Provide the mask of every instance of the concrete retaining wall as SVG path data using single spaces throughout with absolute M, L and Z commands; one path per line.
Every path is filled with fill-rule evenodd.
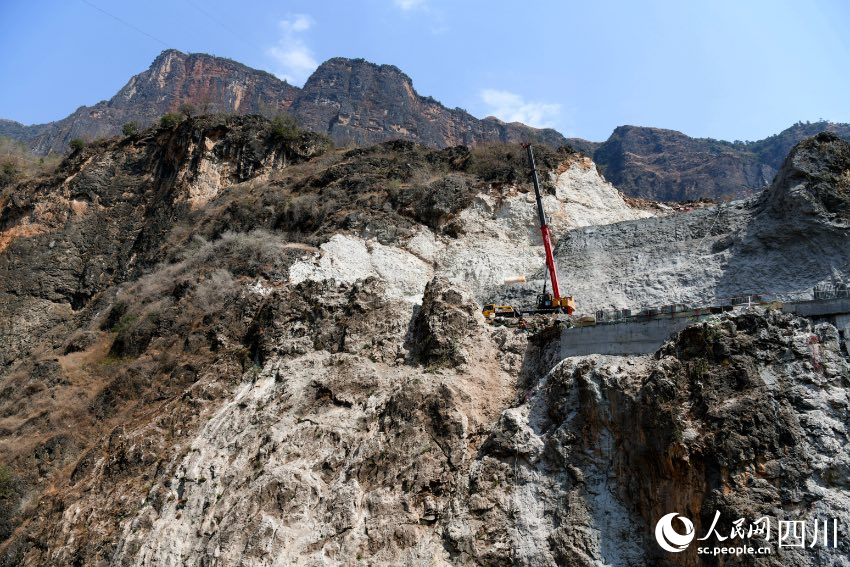
M 634 322 L 565 329 L 561 336 L 561 354 L 562 358 L 592 354 L 631 355 L 653 353 L 673 334 L 696 322 L 696 319 L 682 318 L 658 319 L 642 322 Z
M 824 316 L 846 314 L 850 313 L 850 298 L 839 298 L 835 299 L 827 299 L 806 301 L 790 302 L 783 303 L 783 311 L 787 313 L 792 313 L 804 317 L 820 317 Z
M 671 335 L 698 321 L 696 318 L 680 318 L 664 318 L 641 322 L 632 322 L 565 329 L 561 336 L 561 354 L 563 358 L 593 354 L 626 355 L 653 354 Z M 783 311 L 801 316 L 829 322 L 837 327 L 844 342 L 846 350 L 850 353 L 850 298 L 793 302 L 788 302 L 783 305 Z

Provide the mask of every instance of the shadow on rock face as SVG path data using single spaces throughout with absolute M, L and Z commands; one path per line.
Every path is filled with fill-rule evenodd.
M 421 307 L 415 317 L 406 345 L 411 354 L 410 361 L 428 366 L 442 366 L 455 367 L 469 362 L 468 339 L 482 323 L 479 313 L 479 307 L 468 290 L 450 282 L 443 277 L 435 277 L 426 286 Z

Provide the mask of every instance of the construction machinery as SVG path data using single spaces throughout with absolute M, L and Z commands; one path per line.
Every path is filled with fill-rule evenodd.
M 516 310 L 509 305 L 486 304 L 482 311 L 484 317 L 489 319 L 498 317 L 501 318 L 508 318 L 521 317 L 522 313 Z
M 551 282 L 551 294 L 546 291 L 545 277 L 543 292 L 538 296 L 536 312 L 551 312 L 562 311 L 570 315 L 575 311 L 575 302 L 571 296 L 561 296 L 557 273 L 553 254 L 550 233 L 543 205 L 535 161 L 531 144 L 522 144 L 526 150 L 531 169 L 539 222 L 545 251 L 546 266 Z
M 552 288 L 551 292 L 547 292 L 545 276 L 543 292 L 537 296 L 536 309 L 520 311 L 509 305 L 499 305 L 491 304 L 485 305 L 482 311 L 485 317 L 489 318 L 502 317 L 520 317 L 524 314 L 551 313 L 561 312 L 572 316 L 575 310 L 575 302 L 571 296 L 561 296 L 558 278 L 554 258 L 549 228 L 544 210 L 537 171 L 531 144 L 522 144 L 526 150 L 531 169 L 539 222 L 545 253 L 546 269 L 548 273 Z M 505 284 L 525 282 L 525 277 L 519 278 L 507 278 Z

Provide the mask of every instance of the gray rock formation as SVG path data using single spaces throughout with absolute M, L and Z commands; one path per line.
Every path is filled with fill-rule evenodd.
M 772 524 L 770 537 L 749 539 L 748 545 L 771 548 L 770 556 L 725 556 L 718 561 L 728 565 L 849 565 L 850 543 L 843 534 L 835 545 L 830 521 L 829 545 L 803 549 L 778 547 L 778 520 L 807 521 L 810 537 L 815 520 L 835 519 L 841 527 L 850 523 L 847 442 L 850 429 L 847 413 L 850 365 L 838 347 L 836 329 L 775 313 L 741 315 L 687 328 L 651 358 L 590 356 L 565 360 L 531 386 L 523 404 L 504 412 L 483 449 L 484 457 L 504 463 L 502 482 L 510 486 L 512 498 L 496 523 L 521 554 L 512 558 L 514 563 L 533 565 L 711 565 L 718 560 L 697 553 L 697 546 L 728 545 L 734 521 L 770 517 Z M 721 512 L 717 531 L 724 539 L 711 537 L 676 554 L 664 552 L 651 535 L 657 520 L 674 511 L 692 520 L 698 538 L 708 533 L 716 512 Z

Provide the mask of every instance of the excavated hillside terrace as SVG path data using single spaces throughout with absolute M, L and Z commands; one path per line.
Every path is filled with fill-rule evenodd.
M 593 313 L 598 309 L 628 308 L 635 312 L 643 308 L 682 303 L 694 306 L 716 305 L 731 298 L 755 294 L 778 300 L 811 299 L 814 286 L 844 284 L 850 281 L 850 235 L 848 217 L 850 206 L 850 166 L 847 143 L 827 133 L 802 143 L 795 148 L 769 189 L 756 198 L 665 216 L 575 229 L 557 234 L 556 261 L 564 289 L 575 297 L 580 312 Z M 540 273 L 527 288 L 507 289 L 502 295 L 503 300 L 529 304 L 543 284 Z
M 475 301 L 502 291 L 504 276 L 535 272 L 543 261 L 528 184 L 522 181 L 520 148 L 427 150 L 404 142 L 351 150 L 330 150 L 314 135 L 277 137 L 261 118 L 204 118 L 89 148 L 71 157 L 54 176 L 14 187 L 1 198 L 0 226 L 6 247 L 0 254 L 0 534 L 1 565 L 717 565 L 693 546 L 679 555 L 663 552 L 652 531 L 663 514 L 681 512 L 703 533 L 720 510 L 724 529 L 736 518 L 833 519 L 850 526 L 850 459 L 847 455 L 850 369 L 834 327 L 769 311 L 720 317 L 683 330 L 653 356 L 559 358 L 557 328 L 534 334 L 486 324 Z M 823 255 L 838 279 L 847 265 L 835 248 L 847 239 L 847 144 L 821 137 L 799 147 L 775 185 L 758 202 L 659 218 L 664 208 L 633 208 L 580 155 L 539 150 L 560 263 L 580 234 L 600 261 L 617 234 L 646 229 L 647 249 L 632 249 L 633 256 L 654 254 L 650 267 L 676 263 L 662 244 L 682 221 L 696 241 L 710 221 L 712 248 L 730 231 L 729 265 L 765 253 Z M 774 532 L 770 557 L 723 557 L 727 565 L 847 565 L 850 541 L 811 549 L 779 549 Z M 821 277 L 801 261 L 797 281 L 811 286 Z M 609 269 L 628 268 L 626 251 Z M 631 287 L 622 301 L 639 301 Z

